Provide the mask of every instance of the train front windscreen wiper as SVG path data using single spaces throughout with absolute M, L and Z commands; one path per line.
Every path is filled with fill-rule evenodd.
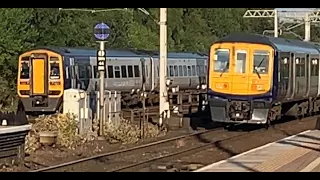
M 229 61 L 223 69 L 220 75 L 221 78 L 222 76 L 229 68 Z
M 254 65 L 253 69 L 254 67 L 254 72 L 256 73 L 260 80 L 261 78 L 260 74 L 257 69 L 258 68 L 259 68 L 264 61 L 265 59 L 264 57 L 260 62 L 258 66 L 256 68 Z

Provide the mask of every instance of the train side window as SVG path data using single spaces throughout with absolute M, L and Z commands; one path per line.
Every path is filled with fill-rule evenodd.
M 229 68 L 230 54 L 230 50 L 228 49 L 216 49 L 215 52 L 213 59 L 214 63 L 213 64 L 214 68 L 214 72 L 229 72 Z M 202 72 L 204 72 L 203 70 Z
M 133 67 L 130 65 L 127 66 L 128 70 L 128 77 L 132 78 L 133 76 Z
M 289 76 L 289 61 L 288 63 L 289 58 L 287 57 L 283 58 L 282 58 L 280 66 L 280 71 L 283 77 L 284 78 L 288 78 Z
M 59 79 L 60 77 L 60 73 L 59 62 L 58 64 L 55 60 L 54 62 L 50 62 L 50 79 Z
M 97 66 L 93 66 L 94 79 L 95 78 L 99 78 L 99 74 Z
M 138 65 L 134 65 L 134 77 L 140 77 L 140 73 L 139 66 Z
M 207 74 L 207 65 L 205 65 L 204 68 L 204 73 Z
M 295 61 L 296 67 L 295 72 L 296 70 L 296 77 L 300 77 L 301 71 L 299 63 L 300 65 L 300 58 L 296 58 Z
M 76 66 L 74 65 L 72 65 L 70 69 L 71 71 L 71 75 L 72 79 L 76 79 L 76 68 L 75 70 Z
M 300 63 L 300 67 L 301 71 L 300 69 L 300 75 L 301 77 L 305 77 L 306 67 L 306 58 L 302 57 L 304 58 L 301 58 Z
M 195 65 L 192 65 L 192 76 L 196 76 L 196 70 Z
M 114 66 L 114 77 L 117 78 L 121 78 L 120 67 L 118 66 Z
M 67 79 L 69 79 L 69 67 L 67 65 L 65 70 L 66 78 Z
M 121 66 L 121 72 L 122 78 L 127 78 L 127 70 L 126 66 L 122 65 L 124 66 Z
M 319 72 L 318 73 L 319 69 L 319 60 L 317 59 L 312 59 L 311 62 L 311 76 L 318 76 Z
M 157 72 L 159 78 L 159 66 L 157 66 Z
M 79 78 L 82 79 L 87 79 L 86 67 L 82 65 L 78 64 L 77 68 L 78 66 Z
M 200 69 L 199 72 L 200 70 L 200 75 L 202 75 L 203 77 L 204 73 L 204 66 L 202 65 L 200 65 Z
M 148 71 L 148 67 L 149 66 L 145 65 L 145 71 L 146 75 L 144 76 L 149 77 L 148 74 L 149 76 Z
M 187 66 L 185 65 L 183 65 L 183 76 L 187 76 L 187 72 L 188 74 L 187 70 Z
M 199 77 L 200 74 L 200 66 L 198 65 L 196 65 L 196 72 Z
M 253 73 L 259 72 L 257 73 L 261 74 L 268 74 L 269 62 L 269 52 L 265 50 L 255 50 L 254 53 L 254 68 Z
M 114 78 L 113 67 L 114 66 L 108 66 L 108 78 Z
M 183 74 L 183 70 L 182 65 L 179 65 L 178 69 L 179 67 L 179 76 L 181 76 L 182 78 Z
M 21 63 L 20 78 L 21 79 L 29 79 L 30 77 L 29 71 L 30 72 L 29 60 L 27 61 L 22 61 Z
M 171 64 L 169 67 L 169 77 L 173 77 L 174 76 L 173 67 Z
M 91 79 L 92 77 L 92 72 L 91 65 L 89 65 L 86 67 L 87 71 L 87 78 Z
M 178 66 L 176 65 L 174 65 L 174 76 L 177 77 L 179 76 L 178 72 L 179 74 L 178 70 Z
M 191 70 L 191 66 L 187 66 L 188 68 L 188 76 L 190 77 L 192 74 Z
M 245 73 L 246 71 L 246 65 L 247 51 L 243 50 L 237 50 L 236 55 L 236 73 Z

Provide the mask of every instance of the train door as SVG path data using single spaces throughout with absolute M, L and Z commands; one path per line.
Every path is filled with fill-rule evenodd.
M 290 53 L 290 58 L 288 64 L 289 62 L 289 78 L 287 94 L 287 99 L 292 99 L 294 97 L 296 86 L 295 87 L 296 78 L 295 76 L 296 72 L 296 68 L 295 63 L 296 65 L 295 55 L 294 53 Z
M 34 95 L 48 95 L 48 74 L 47 67 L 48 69 L 47 56 L 45 55 L 37 55 L 32 57 L 31 58 L 32 69 L 31 94 Z
M 290 53 L 285 52 L 281 52 L 278 57 L 279 61 L 278 65 L 278 69 L 279 73 L 278 72 L 279 80 L 278 84 L 279 90 L 279 98 L 285 98 L 290 90 L 290 86 L 291 80 L 289 77 L 290 77 L 290 67 L 289 69 L 290 63 Z
M 235 58 L 233 63 L 234 65 L 234 72 L 232 78 L 233 83 L 232 89 L 232 93 L 235 94 L 246 94 L 248 93 L 249 85 L 249 79 L 247 69 L 249 68 L 247 68 L 250 63 L 249 62 L 249 48 L 244 46 L 236 46 L 234 49 Z
M 311 72 L 310 70 L 311 66 L 310 55 L 308 54 L 306 55 L 305 70 L 306 68 L 305 73 L 305 81 L 306 79 L 305 83 L 306 81 L 305 88 L 305 97 L 308 97 L 310 93 L 310 88 L 311 78 L 310 80 Z
M 305 94 L 307 81 L 306 83 L 306 55 L 304 54 L 295 54 L 296 58 L 295 56 L 295 96 L 299 97 L 303 97 Z
M 89 85 L 90 80 L 92 77 L 92 72 L 90 62 L 87 61 L 83 59 L 82 61 L 78 61 L 75 63 L 77 68 L 76 73 L 77 71 L 77 74 L 78 88 L 83 90 L 87 90 L 87 89 Z

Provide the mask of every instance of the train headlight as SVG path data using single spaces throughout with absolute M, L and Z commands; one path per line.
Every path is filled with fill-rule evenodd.
M 216 83 L 216 88 L 219 89 L 227 89 L 228 87 L 228 83 Z
M 265 89 L 264 90 L 264 85 L 260 84 L 254 84 L 256 85 L 252 85 L 252 90 L 259 91 L 264 91 Z

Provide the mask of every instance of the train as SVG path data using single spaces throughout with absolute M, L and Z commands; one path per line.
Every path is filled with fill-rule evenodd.
M 97 68 L 97 49 L 91 48 L 76 48 L 54 47 L 40 47 L 23 52 L 19 57 L 18 63 L 17 90 L 20 102 L 26 113 L 53 113 L 62 111 L 63 97 L 64 90 L 72 88 L 85 90 L 90 93 L 99 89 L 99 74 Z M 145 92 L 152 92 L 153 98 L 148 97 L 150 102 L 158 98 L 156 95 L 159 88 L 159 53 L 156 51 L 151 51 L 131 49 L 108 49 L 106 52 L 107 55 L 105 79 L 105 89 L 113 91 L 121 91 L 122 97 L 122 103 L 128 106 L 139 103 L 139 94 L 144 83 Z M 189 89 L 198 89 L 207 83 L 206 77 L 207 73 L 208 53 L 167 52 L 167 75 L 171 82 L 171 86 L 179 86 L 180 90 Z
M 249 124 L 259 124 L 269 128 L 271 123 L 280 119 L 284 116 L 289 116 L 299 118 L 312 115 L 319 112 L 320 102 L 319 69 L 320 47 L 319 43 L 272 37 L 254 34 L 242 33 L 234 33 L 220 39 L 211 45 L 209 56 L 208 85 L 207 94 L 209 108 L 212 121 L 221 123 L 227 126 L 233 126 L 240 123 Z

